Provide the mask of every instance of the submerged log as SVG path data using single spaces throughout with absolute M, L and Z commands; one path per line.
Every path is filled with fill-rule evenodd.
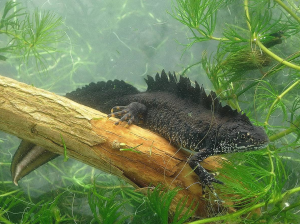
M 199 204 L 195 215 L 207 217 L 207 201 L 203 200 L 201 185 L 197 184 L 198 178 L 192 171 L 187 162 L 188 154 L 174 147 L 165 139 L 150 131 L 134 125 L 127 127 L 123 125 L 114 125 L 117 119 L 112 118 L 108 120 L 107 115 L 93 109 L 74 102 L 66 98 L 44 90 L 0 76 L 0 130 L 36 144 L 58 154 L 64 154 L 64 142 L 67 149 L 67 155 L 82 162 L 104 171 L 108 172 L 126 180 L 136 187 L 141 188 L 162 184 L 166 187 L 172 189 L 176 187 L 182 188 L 177 195 L 175 202 L 184 197 L 188 197 L 190 202 L 194 199 Z M 202 162 L 205 168 L 213 169 L 220 165 L 211 157 Z M 121 149 L 132 149 L 131 151 Z

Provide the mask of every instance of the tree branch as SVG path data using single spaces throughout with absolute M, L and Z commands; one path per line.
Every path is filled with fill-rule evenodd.
M 64 97 L 58 96 L 53 93 L 0 76 L 0 129 L 15 136 L 41 146 L 55 153 L 64 154 L 64 149 L 61 135 L 66 145 L 68 156 L 100 169 L 118 176 L 128 181 L 136 187 L 146 187 L 161 183 L 170 188 L 179 187 L 183 189 L 177 195 L 177 201 L 182 197 L 189 197 L 190 201 L 194 199 L 200 203 L 196 215 L 207 216 L 206 206 L 207 202 L 201 198 L 201 186 L 197 184 L 198 178 L 186 163 L 188 155 L 182 151 L 170 145 L 167 140 L 149 131 L 134 125 L 127 128 L 121 125 L 114 125 L 115 119 L 106 120 L 106 115 L 98 111 L 76 103 Z M 204 166 L 209 169 L 219 166 L 211 157 L 208 163 L 204 162 Z M 120 148 L 134 148 L 134 151 L 120 151 Z

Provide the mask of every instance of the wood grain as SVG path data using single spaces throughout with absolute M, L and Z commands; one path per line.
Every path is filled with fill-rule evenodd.
M 198 179 L 186 162 L 189 155 L 169 144 L 167 140 L 149 131 L 133 125 L 127 128 L 122 125 L 114 125 L 116 119 L 107 119 L 105 114 L 98 111 L 76 103 L 62 96 L 18 82 L 12 79 L 0 76 L 0 129 L 6 132 L 41 146 L 55 153 L 63 154 L 64 150 L 61 135 L 66 145 L 68 156 L 105 171 L 121 177 L 136 187 L 144 187 L 155 186 L 160 183 L 171 189 L 178 187 L 182 188 L 175 200 L 176 201 L 183 197 L 188 197 L 190 202 L 194 198 L 199 204 L 197 214 L 203 217 L 207 217 L 207 202 L 201 197 L 202 191 L 200 184 L 195 184 Z M 219 165 L 212 156 L 202 165 L 209 164 L 211 170 Z M 127 148 L 133 148 L 134 151 L 120 151 Z

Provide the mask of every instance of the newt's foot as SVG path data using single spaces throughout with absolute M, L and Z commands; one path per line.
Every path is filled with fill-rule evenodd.
M 217 199 L 214 201 L 220 204 L 223 204 L 224 202 L 224 201 L 220 199 L 213 186 L 212 183 L 213 182 L 220 184 L 224 184 L 224 183 L 214 178 L 215 174 L 209 174 L 208 172 L 209 176 L 209 177 L 205 179 L 202 179 L 200 183 L 201 183 L 202 187 L 202 195 L 205 199 L 205 197 L 208 192 L 206 190 L 207 187 L 209 190 L 214 196 Z
M 205 195 L 204 189 L 207 187 L 213 194 L 217 199 L 220 203 L 222 200 L 220 200 L 212 184 L 212 183 L 225 184 L 221 181 L 216 179 L 215 176 L 217 175 L 209 173 L 208 171 L 201 166 L 197 157 L 197 154 L 196 154 L 189 160 L 189 164 L 190 166 L 198 176 L 200 180 L 202 186 L 202 190 L 203 190 L 202 194 Z M 202 159 L 201 160 L 202 162 Z
M 146 111 L 146 106 L 143 104 L 137 102 L 133 102 L 126 106 L 116 106 L 111 109 L 111 114 L 108 115 L 108 117 L 118 117 L 122 116 L 119 121 L 114 124 L 118 125 L 121 122 L 126 120 L 128 125 L 132 124 L 134 122 L 138 123 L 141 116 L 142 117 L 143 117 Z M 121 110 L 117 112 L 113 112 L 116 110 Z

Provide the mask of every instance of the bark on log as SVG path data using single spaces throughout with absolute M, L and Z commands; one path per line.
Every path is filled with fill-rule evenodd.
M 195 198 L 199 205 L 196 214 L 203 217 L 207 216 L 207 202 L 201 197 L 202 187 L 196 183 L 198 178 L 186 163 L 188 155 L 169 144 L 167 140 L 149 131 L 134 125 L 126 128 L 122 125 L 114 125 L 115 119 L 106 120 L 106 115 L 98 111 L 76 103 L 66 98 L 38 88 L 18 82 L 12 79 L 0 76 L 0 129 L 6 132 L 41 146 L 56 153 L 63 154 L 64 149 L 61 137 L 63 137 L 67 150 L 68 156 L 74 158 L 92 166 L 118 176 L 128 181 L 136 187 L 146 187 L 160 183 L 170 188 L 180 187 L 184 190 L 179 191 L 176 200 L 187 196 L 190 201 Z M 204 161 L 203 166 L 209 169 L 214 169 L 218 165 L 212 157 Z M 120 151 L 120 143 L 124 143 L 121 148 L 134 148 L 140 153 L 129 151 Z

